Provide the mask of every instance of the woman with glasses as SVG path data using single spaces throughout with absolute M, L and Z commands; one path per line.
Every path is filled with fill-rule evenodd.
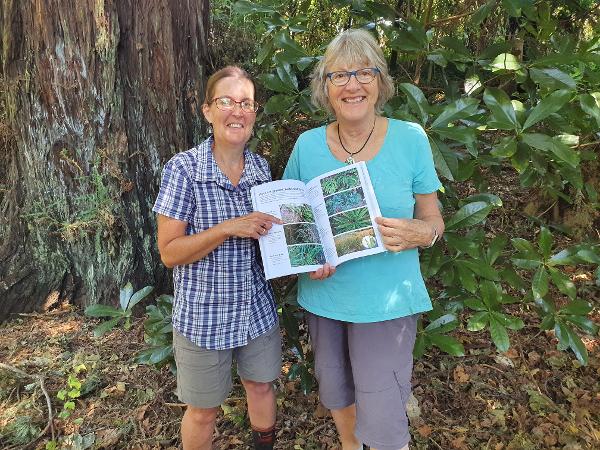
M 306 309 L 310 336 L 315 356 L 315 369 L 322 404 L 330 409 L 344 450 L 358 450 L 365 443 L 372 449 L 388 450 L 407 449 L 410 437 L 405 406 L 411 391 L 412 356 L 419 314 L 432 308 L 419 267 L 418 248 L 432 246 L 445 229 L 435 194 L 441 185 L 435 171 L 430 146 L 423 130 L 418 124 L 382 117 L 381 112 L 385 103 L 395 92 L 382 52 L 373 36 L 364 30 L 348 30 L 338 35 L 328 46 L 324 56 L 313 71 L 312 98 L 314 104 L 327 110 L 334 119 L 328 125 L 307 131 L 298 138 L 284 174 L 284 178 L 308 181 L 321 174 L 360 161 L 365 161 L 383 217 L 376 218 L 387 252 L 348 261 L 335 270 L 326 266 L 316 273 L 299 276 L 298 302 Z M 351 237 L 352 231 L 338 235 Z
M 247 396 L 248 412 L 253 432 L 255 450 L 273 449 L 276 405 L 272 382 L 279 376 L 281 368 L 281 344 L 273 292 L 264 275 L 258 252 L 257 238 L 268 233 L 274 222 L 280 223 L 278 218 L 258 212 L 252 212 L 250 187 L 272 180 L 269 167 L 265 159 L 249 151 L 246 146 L 251 136 L 259 104 L 254 100 L 255 88 L 250 76 L 240 68 L 231 66 L 220 70 L 209 78 L 202 110 L 214 133 L 198 146 L 174 156 L 165 166 L 159 193 L 153 209 L 157 213 L 158 233 L 158 246 L 163 264 L 173 269 L 174 287 L 173 330 L 173 345 L 177 371 L 177 394 L 187 406 L 181 425 L 181 436 L 184 449 L 210 449 L 218 409 L 228 395 L 232 385 L 231 368 L 234 358 Z

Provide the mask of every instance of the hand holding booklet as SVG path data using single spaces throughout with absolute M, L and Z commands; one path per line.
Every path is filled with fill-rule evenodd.
M 260 237 L 259 242 L 266 278 L 270 279 L 286 275 L 316 271 L 326 262 L 334 266 L 349 260 L 386 251 L 374 219 L 381 215 L 365 162 L 359 162 L 324 174 L 306 183 L 295 180 L 275 181 L 252 187 L 251 194 L 254 210 L 270 214 L 281 219 L 284 225 L 274 224 L 267 235 Z

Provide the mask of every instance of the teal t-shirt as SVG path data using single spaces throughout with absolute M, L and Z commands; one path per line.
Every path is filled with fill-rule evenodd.
M 317 315 L 338 320 L 357 323 L 382 321 L 410 315 L 431 309 L 431 302 L 421 275 L 417 248 L 400 252 L 385 252 L 345 262 L 338 266 L 334 275 L 324 280 L 311 280 L 307 274 L 300 274 L 298 301 L 303 308 Z M 383 218 L 413 218 L 415 200 L 414 194 L 425 194 L 434 192 L 440 188 L 441 184 L 435 172 L 431 150 L 424 130 L 417 124 L 392 119 L 388 119 L 388 128 L 382 147 L 375 157 L 366 163 Z M 333 157 L 326 143 L 326 127 L 322 126 L 303 133 L 298 138 L 283 175 L 283 179 L 295 179 L 306 182 L 326 172 L 343 167 L 344 163 Z

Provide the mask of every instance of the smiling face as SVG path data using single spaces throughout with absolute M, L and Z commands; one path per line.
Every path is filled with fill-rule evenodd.
M 212 125 L 214 136 L 215 146 L 222 148 L 233 148 L 243 150 L 252 133 L 253 126 L 256 119 L 256 113 L 251 113 L 243 112 L 239 104 L 236 103 L 233 110 L 225 111 L 218 109 L 214 102 L 202 106 L 203 113 L 207 121 Z M 254 99 L 254 87 L 252 82 L 248 79 L 236 77 L 226 77 L 217 82 L 214 89 L 213 99 L 219 97 L 226 96 L 230 97 L 237 102 Z
M 328 79 L 327 84 L 328 100 L 338 121 L 347 122 L 351 122 L 372 121 L 375 113 L 375 108 L 379 95 L 379 78 L 377 75 L 372 82 L 365 84 L 361 84 L 354 75 L 347 84 L 343 86 L 334 86 Z M 340 63 L 336 63 L 327 68 L 327 72 L 344 71 L 353 71 L 367 67 L 373 67 L 367 63 L 347 65 Z

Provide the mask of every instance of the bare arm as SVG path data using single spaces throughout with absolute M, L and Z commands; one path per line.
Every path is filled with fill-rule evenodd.
M 160 214 L 157 215 L 158 235 L 158 246 L 162 262 L 169 268 L 179 265 L 188 264 L 202 259 L 225 241 L 229 237 L 237 237 L 258 239 L 262 235 L 266 234 L 271 227 L 273 223 L 282 223 L 279 219 L 273 216 L 258 212 L 254 212 L 247 215 L 227 220 L 208 229 L 192 235 L 185 234 L 188 223 L 184 221 L 176 220 Z
M 445 230 L 444 222 L 439 209 L 437 199 L 437 192 L 427 194 L 415 194 L 415 210 L 413 219 L 387 218 L 377 218 L 384 245 L 389 250 L 395 252 L 413 248 L 427 246 L 431 243 L 435 233 L 441 236 Z

